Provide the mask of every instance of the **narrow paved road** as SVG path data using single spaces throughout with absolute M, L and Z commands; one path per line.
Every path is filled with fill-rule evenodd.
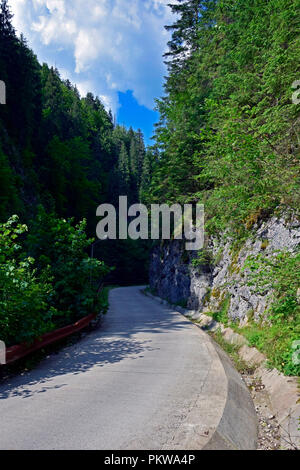
M 220 384 L 221 371 L 219 359 L 207 336 L 179 314 L 143 295 L 138 287 L 114 289 L 110 296 L 110 312 L 105 318 L 101 327 L 87 335 L 74 345 L 65 348 L 45 360 L 35 369 L 0 384 L 0 449 L 148 449 L 152 450 L 202 448 L 211 436 L 221 417 L 225 402 L 226 391 L 225 380 Z

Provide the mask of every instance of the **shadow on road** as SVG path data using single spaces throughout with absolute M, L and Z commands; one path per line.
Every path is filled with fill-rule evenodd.
M 61 388 L 67 384 L 50 387 L 51 379 L 58 376 L 65 376 L 69 374 L 77 375 L 86 372 L 95 367 L 103 367 L 107 364 L 117 363 L 121 361 L 125 358 L 136 359 L 142 356 L 143 352 L 151 349 L 148 341 L 141 342 L 127 339 L 122 339 L 111 341 L 105 338 L 100 337 L 91 339 L 89 336 L 88 341 L 80 341 L 77 345 L 66 349 L 42 363 L 35 369 L 29 372 L 25 372 L 21 376 L 10 379 L 0 385 L 0 399 L 16 396 L 20 396 L 24 398 L 30 397 L 37 393 L 44 393 L 53 388 Z
M 33 370 L 24 372 L 20 375 L 6 379 L 0 384 L 0 399 L 5 399 L 11 397 L 17 397 L 28 398 L 36 394 L 45 393 L 49 390 L 57 389 L 67 386 L 67 383 L 51 386 L 51 382 L 54 377 L 61 376 L 65 377 L 69 374 L 76 375 L 87 372 L 93 368 L 97 367 L 101 368 L 108 364 L 118 363 L 125 359 L 130 359 L 134 360 L 143 357 L 143 353 L 153 350 L 150 339 L 140 339 L 134 336 L 139 333 L 148 334 L 166 334 L 186 328 L 188 324 L 179 316 L 175 315 L 167 308 L 155 303 L 151 299 L 145 298 L 140 294 L 132 296 L 125 306 L 123 302 L 123 293 L 120 288 L 119 297 L 104 322 L 103 326 L 89 334 L 75 344 L 63 349 L 56 354 L 52 354 L 47 360 L 43 361 Z M 139 304 L 143 298 L 142 309 Z

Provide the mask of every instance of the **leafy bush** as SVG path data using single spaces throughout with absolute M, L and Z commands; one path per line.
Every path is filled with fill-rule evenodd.
M 108 309 L 106 295 L 98 295 L 99 284 L 104 275 L 108 273 L 110 269 L 105 266 L 103 262 L 89 257 L 88 250 L 92 240 L 88 239 L 85 232 L 86 224 L 85 220 L 74 226 L 72 220 L 66 221 L 47 214 L 41 206 L 37 218 L 33 223 L 31 233 L 27 234 L 28 230 L 27 226 L 19 224 L 17 216 L 12 217 L 8 222 L 0 225 L 0 325 L 1 339 L 8 345 L 24 342 L 29 342 L 45 333 L 62 326 L 67 325 L 87 315 Z
M 300 310 L 299 299 L 300 271 L 300 252 L 292 253 L 285 251 L 279 251 L 271 255 L 261 254 L 255 257 L 249 257 L 245 264 L 245 269 L 249 269 L 248 278 L 248 285 L 258 293 L 263 294 L 269 292 L 270 307 L 266 312 L 265 324 L 252 324 L 242 330 L 242 331 L 248 339 L 251 345 L 255 346 L 266 354 L 271 365 L 282 371 L 287 375 L 300 375 L 300 366 L 293 363 L 292 357 L 293 353 L 292 345 L 294 341 L 299 340 L 300 336 Z
M 0 325 L 1 339 L 8 345 L 18 342 L 29 341 L 52 329 L 53 325 L 52 320 L 52 310 L 48 303 L 48 299 L 52 292 L 51 277 L 46 280 L 47 274 L 44 270 L 38 278 L 37 272 L 34 266 L 34 261 L 31 257 L 26 257 L 21 245 L 21 239 L 23 235 L 27 230 L 27 226 L 18 224 L 18 217 L 14 216 L 6 223 L 0 225 Z
M 86 233 L 86 220 L 74 225 L 72 220 L 57 219 L 53 214 L 47 214 L 42 206 L 40 207 L 36 218 L 32 225 L 27 244 L 30 255 L 36 258 L 40 273 L 47 267 L 53 280 L 53 291 L 49 299 L 49 303 L 57 312 L 56 324 L 64 325 L 102 309 L 101 298 L 97 296 L 97 291 L 100 281 L 110 270 L 102 261 L 90 258 L 88 252 L 93 239 L 88 239 Z
M 215 321 L 223 323 L 226 327 L 227 325 L 228 327 L 229 321 L 228 313 L 230 305 L 230 300 L 231 300 L 229 295 L 227 295 L 225 299 L 221 301 L 220 306 L 220 308 L 218 312 L 213 313 L 213 318 Z
M 213 261 L 213 256 L 212 252 L 205 248 L 203 248 L 203 249 L 199 251 L 196 258 L 192 259 L 192 261 L 191 263 L 194 268 L 212 265 Z

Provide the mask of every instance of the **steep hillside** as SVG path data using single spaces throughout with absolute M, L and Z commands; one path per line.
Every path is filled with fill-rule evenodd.
M 235 247 L 230 239 L 209 238 L 205 249 L 199 253 L 185 251 L 183 243 L 178 241 L 159 245 L 153 250 L 150 268 L 150 285 L 153 292 L 172 303 L 184 306 L 191 310 L 208 314 L 218 321 L 231 326 L 246 336 L 251 344 L 265 353 L 272 365 L 289 375 L 300 375 L 300 366 L 293 362 L 293 342 L 299 340 L 300 334 L 299 295 L 300 275 L 300 258 L 299 254 L 300 236 L 300 221 L 296 218 L 274 216 L 266 221 L 256 224 L 251 237 L 242 245 Z
M 207 311 L 224 322 L 235 322 L 235 328 L 243 327 L 251 342 L 267 353 L 272 363 L 287 374 L 299 374 L 299 366 L 292 363 L 292 343 L 300 337 L 299 282 L 299 211 L 300 203 L 299 158 L 300 105 L 292 88 L 300 77 L 299 4 L 293 0 L 205 0 L 183 0 L 171 7 L 178 16 L 175 24 L 168 27 L 173 33 L 166 56 L 169 72 L 165 86 L 165 95 L 158 103 L 161 119 L 156 131 L 156 144 L 161 156 L 156 163 L 150 189 L 143 195 L 146 202 L 199 202 L 205 205 L 206 245 L 200 253 L 187 253 L 179 242 L 165 243 L 154 250 L 150 267 L 151 286 L 160 296 L 193 308 Z

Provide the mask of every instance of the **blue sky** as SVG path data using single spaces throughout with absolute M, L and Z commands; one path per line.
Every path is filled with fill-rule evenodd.
M 159 115 L 158 113 L 144 106 L 140 105 L 134 97 L 132 90 L 129 90 L 125 93 L 119 92 L 119 100 L 120 106 L 118 110 L 117 117 L 118 123 L 127 126 L 131 126 L 135 129 L 141 128 L 144 134 L 146 143 L 151 144 L 151 137 L 153 134 L 154 123 L 158 121 Z
M 169 39 L 169 34 L 164 28 L 164 24 L 171 24 L 174 20 L 167 5 L 171 0 L 9 0 L 14 15 L 14 24 L 18 32 L 23 33 L 40 60 L 58 68 L 63 78 L 68 78 L 78 86 L 79 91 L 83 95 L 90 91 L 99 96 L 107 108 L 111 108 L 116 115 L 119 123 L 136 128 L 141 128 L 148 143 L 158 116 L 153 110 L 155 105 L 154 100 L 162 95 L 163 77 L 166 73 L 162 57 Z

